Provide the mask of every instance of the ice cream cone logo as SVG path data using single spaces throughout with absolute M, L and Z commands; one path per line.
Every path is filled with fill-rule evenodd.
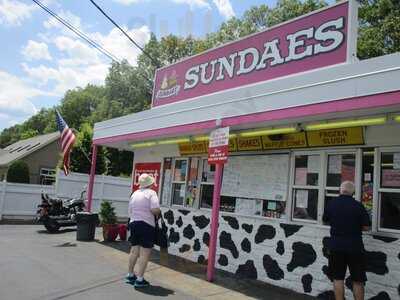
M 168 74 L 165 74 L 162 80 L 159 91 L 157 93 L 157 98 L 166 98 L 177 95 L 179 93 L 180 89 L 180 85 L 178 85 L 177 74 L 175 70 L 174 69 L 169 77 Z

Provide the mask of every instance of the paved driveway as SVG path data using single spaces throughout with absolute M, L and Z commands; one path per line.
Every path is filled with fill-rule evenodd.
M 105 299 L 109 300 L 128 299 L 180 299 L 189 300 L 195 298 L 164 286 L 152 278 L 152 287 L 144 290 L 138 291 L 123 281 L 126 271 L 127 254 L 94 242 L 75 242 L 75 231 L 68 231 L 58 234 L 47 234 L 42 226 L 28 225 L 0 225 L 0 300 L 16 300 L 63 299 L 74 300 L 83 299 L 87 300 L 94 299 L 98 300 Z M 157 266 L 153 264 L 149 267 L 156 271 Z

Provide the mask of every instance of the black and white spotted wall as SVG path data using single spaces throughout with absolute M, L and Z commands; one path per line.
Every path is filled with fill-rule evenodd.
M 274 220 L 264 220 L 260 218 L 256 218 L 222 215 L 220 221 L 216 262 L 216 267 L 235 274 L 241 277 L 255 279 L 303 293 L 328 299 L 332 291 L 331 283 L 327 275 L 327 253 L 326 245 L 329 238 L 329 229 L 321 226 L 284 224 Z M 364 239 L 366 247 L 368 264 L 367 269 L 368 282 L 366 288 L 366 299 L 375 300 L 400 299 L 400 240 L 367 235 Z M 203 264 L 207 263 L 210 226 L 210 213 L 202 211 L 194 211 L 164 208 L 163 213 L 168 229 L 170 244 L 169 253 Z M 347 297 L 351 299 L 351 283 L 349 278 L 346 282 L 347 290 Z

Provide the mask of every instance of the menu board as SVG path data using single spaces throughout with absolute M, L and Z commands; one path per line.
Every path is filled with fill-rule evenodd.
M 170 197 L 171 199 L 171 194 L 172 188 L 171 190 L 172 178 L 172 174 L 170 169 L 166 169 L 164 175 L 163 187 L 162 192 L 162 196 L 161 203 L 167 205 L 169 201 Z
M 289 155 L 285 154 L 277 155 L 242 156 L 231 156 L 225 166 L 223 178 L 221 195 L 240 198 L 249 198 L 271 200 L 282 201 L 286 201 L 287 197 L 287 193 L 289 168 Z

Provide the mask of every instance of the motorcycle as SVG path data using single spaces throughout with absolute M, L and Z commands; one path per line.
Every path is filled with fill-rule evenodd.
M 43 224 L 48 232 L 53 233 L 58 231 L 61 227 L 65 227 L 74 226 L 77 224 L 76 219 L 76 214 L 85 210 L 85 204 L 84 195 L 86 192 L 85 190 L 81 192 L 80 198 L 73 198 L 65 200 L 58 198 L 53 198 L 42 192 L 41 196 L 42 200 L 41 204 L 38 206 L 37 215 L 37 222 Z

